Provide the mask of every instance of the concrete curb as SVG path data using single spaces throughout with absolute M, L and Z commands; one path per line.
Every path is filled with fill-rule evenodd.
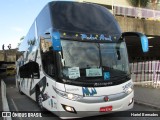
M 155 109 L 160 110 L 160 107 L 157 106 L 152 104 L 148 103 L 138 100 L 134 99 L 134 101 L 137 105 L 138 104 L 150 107 Z
M 2 98 L 2 109 L 3 111 L 8 113 L 10 111 L 9 108 L 7 99 L 6 94 L 6 85 L 2 79 L 1 81 L 1 90 L 2 94 L 1 92 Z M 12 118 L 10 117 L 3 117 L 3 120 L 12 120 Z

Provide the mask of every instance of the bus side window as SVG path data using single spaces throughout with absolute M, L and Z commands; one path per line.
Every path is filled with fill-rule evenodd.
M 52 77 L 54 77 L 55 73 L 55 64 L 54 59 L 55 57 L 53 49 L 52 51 L 52 46 L 51 42 L 47 39 L 48 40 L 44 39 L 41 39 L 41 49 L 42 63 L 43 68 L 46 74 Z
M 46 55 L 46 62 L 45 60 L 46 66 L 46 70 L 48 74 L 48 75 L 53 76 L 54 76 L 55 72 L 55 68 L 54 55 L 53 51 L 52 50 L 45 53 Z

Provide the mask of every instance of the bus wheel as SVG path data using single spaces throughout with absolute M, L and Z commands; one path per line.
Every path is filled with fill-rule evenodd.
M 42 101 L 43 103 L 43 98 L 42 93 L 41 95 L 39 88 L 36 92 L 36 102 L 37 102 L 39 107 L 42 113 L 43 111 L 43 114 L 46 110 L 43 106 Z
M 21 91 L 20 82 L 18 84 L 18 89 L 20 94 L 23 95 L 25 94 Z

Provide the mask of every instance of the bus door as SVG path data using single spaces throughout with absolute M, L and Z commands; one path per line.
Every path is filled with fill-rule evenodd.
M 56 72 L 57 74 L 56 65 L 57 64 L 56 57 L 56 52 L 53 50 L 51 38 L 50 36 L 41 36 L 40 39 L 40 51 L 41 57 L 40 74 L 41 78 L 43 81 L 42 80 L 43 86 L 42 90 L 45 86 L 45 90 L 43 92 L 44 96 L 46 96 L 44 101 L 43 102 L 43 106 L 47 109 L 51 111 L 56 111 L 57 107 L 57 99 L 55 90 L 56 86 L 56 75 L 57 77 Z M 43 85 L 46 84 L 46 86 Z M 38 59 L 37 60 L 38 62 Z

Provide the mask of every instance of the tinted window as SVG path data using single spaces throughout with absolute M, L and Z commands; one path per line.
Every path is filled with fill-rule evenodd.
M 51 12 L 53 20 L 53 23 L 55 28 L 64 30 L 77 32 L 94 33 L 102 33 L 110 35 L 111 34 L 121 34 L 120 29 L 115 19 L 109 11 L 104 7 L 98 5 L 86 3 L 70 2 L 53 2 L 51 5 Z
M 45 6 L 38 16 L 36 20 L 37 24 L 37 29 L 38 35 L 42 35 L 46 32 L 47 32 L 48 29 L 51 28 L 51 23 L 49 10 L 48 6 Z

